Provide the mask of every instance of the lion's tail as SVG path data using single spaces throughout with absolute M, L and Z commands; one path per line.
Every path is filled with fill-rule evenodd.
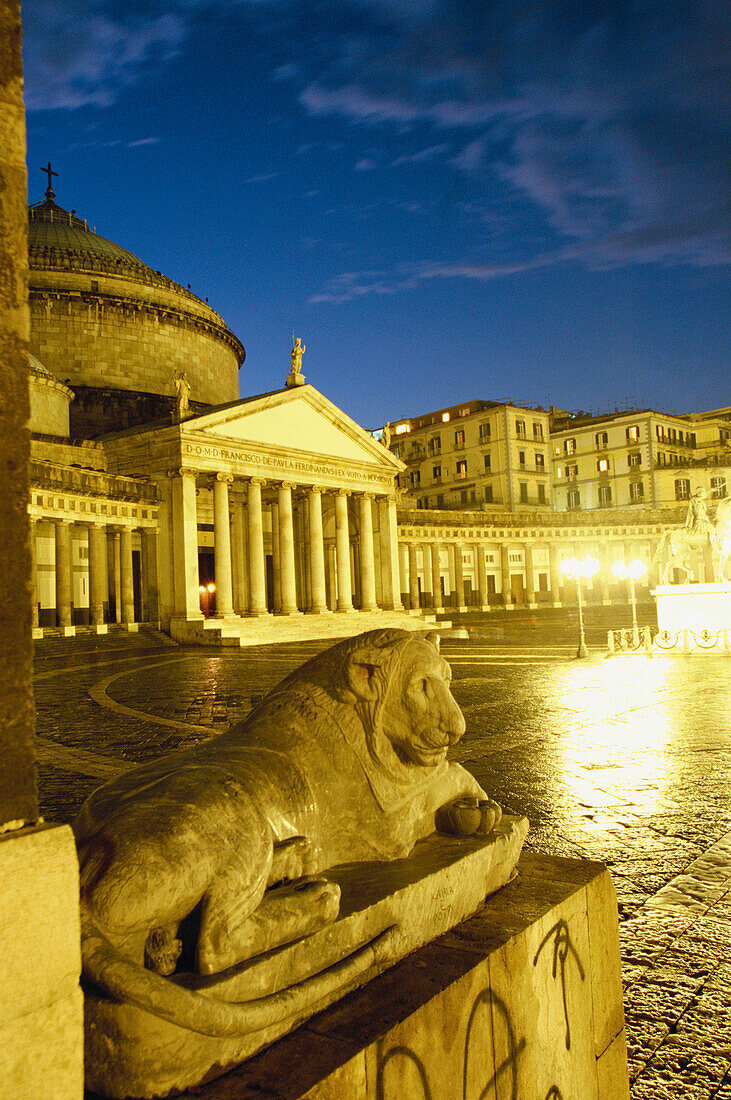
M 250 1001 L 240 1002 L 218 1001 L 183 987 L 133 962 L 116 949 L 97 927 L 82 900 L 82 958 L 84 975 L 104 992 L 124 1003 L 128 1003 L 179 1026 L 203 1035 L 223 1037 L 258 1031 L 313 1008 L 335 990 L 341 995 L 353 988 L 368 971 L 379 964 L 393 961 L 398 954 L 400 935 L 396 927 L 392 926 L 345 958 L 323 971 L 279 992 Z

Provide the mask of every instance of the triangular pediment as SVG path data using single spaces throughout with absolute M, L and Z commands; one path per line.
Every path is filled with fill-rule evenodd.
M 336 459 L 388 468 L 394 474 L 403 468 L 402 463 L 355 422 L 309 384 L 295 389 L 283 390 L 238 402 L 185 421 L 184 430 L 236 442 Z

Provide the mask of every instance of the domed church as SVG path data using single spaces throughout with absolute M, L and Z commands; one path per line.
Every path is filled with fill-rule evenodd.
M 152 623 L 182 643 L 243 645 L 265 640 L 344 636 L 380 625 L 423 625 L 405 615 L 401 604 L 394 479 L 404 464 L 313 387 L 302 374 L 303 343 L 293 340 L 291 367 L 281 390 L 239 399 L 239 371 L 246 357 L 243 343 L 208 304 L 119 245 L 99 235 L 80 214 L 57 205 L 50 163 L 45 200 L 29 207 L 29 246 L 32 546 L 34 550 L 34 634 L 138 628 L 140 623 Z

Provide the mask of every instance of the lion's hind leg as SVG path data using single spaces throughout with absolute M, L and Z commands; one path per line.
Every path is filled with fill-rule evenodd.
M 296 880 L 315 873 L 318 869 L 318 849 L 304 836 L 293 836 L 283 841 L 275 843 L 273 851 L 273 859 L 269 879 L 269 886 L 277 885 Z

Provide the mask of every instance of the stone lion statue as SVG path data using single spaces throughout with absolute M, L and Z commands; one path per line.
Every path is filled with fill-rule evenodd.
M 232 1034 L 252 1025 L 246 1004 L 218 1004 L 168 977 L 176 968 L 211 975 L 324 927 L 338 915 L 339 888 L 321 873 L 341 862 L 405 858 L 418 840 L 434 832 L 437 814 L 447 805 L 466 798 L 474 808 L 486 796 L 471 774 L 446 760 L 447 750 L 464 734 L 465 720 L 450 691 L 451 670 L 439 653 L 437 635 L 419 636 L 403 630 L 376 630 L 333 646 L 290 674 L 242 721 L 217 739 L 123 773 L 91 794 L 74 824 L 80 862 L 83 966 L 85 977 L 109 995 L 185 1027 L 211 1034 Z

